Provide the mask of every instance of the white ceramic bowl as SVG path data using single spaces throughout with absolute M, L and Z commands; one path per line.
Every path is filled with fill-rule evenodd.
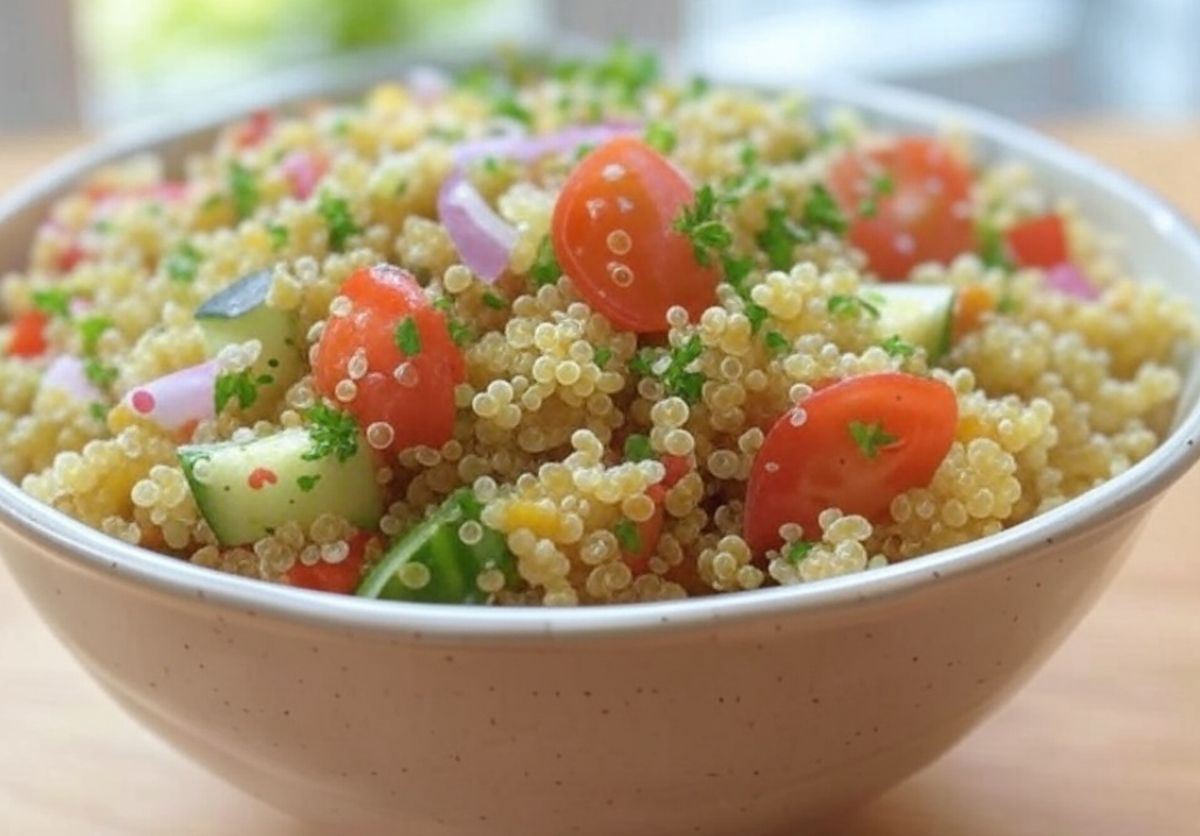
M 1198 456 L 1200 371 L 1191 362 L 1174 432 L 1148 459 L 1078 500 L 986 540 L 868 573 L 812 585 L 678 602 L 559 611 L 486 609 L 377 602 L 316 594 L 223 575 L 114 541 L 43 506 L 0 479 L 0 549 L 13 574 L 51 628 L 113 697 L 144 724 L 235 785 L 293 814 L 347 833 L 377 827 L 413 834 L 793 834 L 795 825 L 859 802 L 912 773 L 945 750 L 1023 683 L 1085 613 L 1124 557 L 1151 502 Z M 817 107 L 843 102 L 892 127 L 928 131 L 950 120 L 972 131 L 984 152 L 1027 161 L 1051 189 L 1076 198 L 1100 226 L 1122 233 L 1134 268 L 1200 307 L 1200 238 L 1154 195 L 1072 151 L 986 114 L 896 91 L 845 84 L 812 86 Z M 78 154 L 0 201 L 0 268 L 19 267 L 30 233 L 52 199 L 88 168 L 132 150 L 153 147 L 174 160 L 212 135 L 208 127 L 236 112 L 227 108 Z

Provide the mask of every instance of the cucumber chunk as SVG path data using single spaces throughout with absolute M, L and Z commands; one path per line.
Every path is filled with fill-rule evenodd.
M 469 489 L 463 489 L 453 494 L 424 521 L 396 540 L 359 586 L 356 595 L 370 598 L 439 603 L 486 603 L 489 597 L 475 582 L 479 573 L 489 568 L 499 569 L 505 576 L 507 589 L 519 584 L 514 559 L 500 533 L 481 525 L 482 537 L 477 543 L 467 545 L 459 536 L 459 527 L 467 520 L 479 521 L 482 505 Z
M 956 289 L 948 285 L 901 283 L 901 282 L 870 285 L 862 290 L 863 297 L 878 308 L 880 314 L 876 324 L 881 341 L 896 336 L 915 346 L 925 349 L 929 362 L 936 362 L 950 349 Z
M 383 512 L 383 499 L 376 481 L 376 466 L 369 448 L 361 438 L 353 454 L 343 459 L 333 453 L 311 461 L 314 440 L 307 429 L 287 429 L 275 435 L 248 441 L 181 446 L 177 454 L 200 511 L 223 546 L 250 544 L 270 534 L 287 521 L 294 520 L 306 529 L 322 512 L 341 516 L 360 529 L 375 529 Z
M 282 384 L 289 384 L 304 372 L 304 359 L 295 319 L 290 313 L 269 307 L 266 302 L 273 280 L 272 270 L 262 270 L 243 277 L 204 302 L 195 312 L 195 318 L 203 331 L 210 356 L 214 356 L 225 346 L 257 339 L 262 343 L 262 352 L 251 370 L 256 378 L 266 375 Z

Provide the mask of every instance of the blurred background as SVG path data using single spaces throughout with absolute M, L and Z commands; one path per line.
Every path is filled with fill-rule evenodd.
M 890 81 L 980 105 L 1023 120 L 1050 121 L 1083 114 L 1167 121 L 1183 120 L 1200 112 L 1200 3 L 1195 0 L 653 0 L 129 0 L 0 0 L 0 131 L 96 129 L 185 106 L 187 102 L 320 60 L 362 52 L 451 58 L 500 43 L 582 49 L 620 35 L 661 50 L 668 63 L 712 76 L 757 82 L 792 83 L 811 76 L 848 74 Z

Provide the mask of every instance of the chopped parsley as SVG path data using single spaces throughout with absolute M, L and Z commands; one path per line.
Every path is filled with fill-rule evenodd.
M 273 250 L 278 251 L 288 244 L 290 236 L 289 229 L 285 226 L 278 224 L 272 224 L 266 228 L 271 240 Z
M 1004 233 L 996 226 L 990 223 L 980 223 L 977 228 L 977 235 L 979 242 L 980 257 L 985 266 L 1010 271 L 1014 270 L 1015 266 L 1008 253 Z
M 880 198 L 892 195 L 895 190 L 895 180 L 890 172 L 884 172 L 874 176 L 871 181 L 869 194 L 860 203 L 858 209 L 859 215 L 864 218 L 874 218 L 878 213 L 878 205 Z
M 354 456 L 358 450 L 358 426 L 353 417 L 348 414 L 321 403 L 307 410 L 306 416 L 311 425 L 309 430 L 314 446 L 300 457 L 306 461 L 316 461 L 334 455 L 340 463 Z
M 91 402 L 88 407 L 89 415 L 96 421 L 102 423 L 106 421 L 108 414 L 108 408 L 103 402 Z
M 881 423 L 866 423 L 858 421 L 851 421 L 848 426 L 850 436 L 868 459 L 876 458 L 881 448 L 896 442 L 899 438 L 886 432 Z
M 231 372 L 222 374 L 217 377 L 214 390 L 214 405 L 217 412 L 222 412 L 230 401 L 235 399 L 241 409 L 248 409 L 258 400 L 258 386 L 273 383 L 275 379 L 268 375 L 261 375 L 256 378 L 249 369 L 237 372 Z
M 846 231 L 848 223 L 838 204 L 826 187 L 818 183 L 813 186 L 804 204 L 802 217 L 805 225 L 814 229 L 824 229 L 836 235 L 841 235 Z
M 890 356 L 906 358 L 913 356 L 916 350 L 914 346 L 907 342 L 898 335 L 892 335 L 883 341 L 880 345 Z
M 660 372 L 655 372 L 655 367 L 661 363 L 660 359 L 663 355 L 653 348 L 642 349 L 630 363 L 630 369 L 641 376 L 657 377 L 663 384 L 669 394 L 681 398 L 691 405 L 699 403 L 703 385 L 706 379 L 703 373 L 698 371 L 689 371 L 688 367 L 701 355 L 703 348 L 699 335 L 694 333 L 684 344 L 670 349 L 666 354 L 669 358 L 667 366 Z
M 506 306 L 506 300 L 501 296 L 491 291 L 486 291 L 482 297 L 482 301 L 486 307 L 496 310 L 503 310 Z
M 767 210 L 765 228 L 756 235 L 756 242 L 764 251 L 772 268 L 776 270 L 789 270 L 794 264 L 793 250 L 796 244 L 808 242 L 812 239 L 809 231 L 792 220 L 785 209 L 775 207 Z
M 70 318 L 70 304 L 72 296 L 69 291 L 59 288 L 51 288 L 40 290 L 33 290 L 31 297 L 32 303 L 39 310 L 47 315 L 65 318 Z
M 859 296 L 844 294 L 835 294 L 828 299 L 827 306 L 828 312 L 839 317 L 858 317 L 865 313 L 875 319 L 880 318 L 880 311 L 874 304 Z
M 333 195 L 323 191 L 318 200 L 317 210 L 328 226 L 328 239 L 329 247 L 335 252 L 342 252 L 349 239 L 361 231 L 355 222 L 345 199 Z
M 780 332 L 773 330 L 769 330 L 764 336 L 764 342 L 769 352 L 776 355 L 784 352 L 790 347 L 790 343 Z
M 743 167 L 750 169 L 757 165 L 759 161 L 759 150 L 752 144 L 748 142 L 741 148 L 739 155 L 739 160 Z
M 698 264 L 706 267 L 712 265 L 714 251 L 719 253 L 729 248 L 732 243 L 732 234 L 729 228 L 715 216 L 718 205 L 717 196 L 711 186 L 706 184 L 697 191 L 695 201 L 692 205 L 684 207 L 679 217 L 675 220 L 673 228 L 688 237 L 692 244 L 693 253 Z
M 168 276 L 171 280 L 182 283 L 191 283 L 195 278 L 203 254 L 190 243 L 185 242 L 170 253 L 166 258 L 165 267 Z
M 640 553 L 642 546 L 641 536 L 636 524 L 628 519 L 621 519 L 614 528 L 614 533 L 622 549 L 627 553 L 636 554 Z
M 118 371 L 115 367 L 102 363 L 94 357 L 85 361 L 84 368 L 85 375 L 93 384 L 102 389 L 106 389 L 111 386 L 118 376 Z
M 100 315 L 92 315 L 78 322 L 77 327 L 81 337 L 83 353 L 89 356 L 96 354 L 99 340 L 103 333 L 114 325 L 113 321 L 108 317 Z
M 410 316 L 406 316 L 395 327 L 393 338 L 396 346 L 408 356 L 412 357 L 421 354 L 422 344 L 420 333 L 416 321 Z
M 228 183 L 236 215 L 239 220 L 243 220 L 253 214 L 260 202 L 260 195 L 257 183 L 252 172 L 235 160 L 230 166 L 228 176 Z
M 817 543 L 810 541 L 799 540 L 790 544 L 784 549 L 784 557 L 795 565 L 807 558 L 815 547 Z
M 590 68 L 590 79 L 594 85 L 615 89 L 626 102 L 633 102 L 644 89 L 659 79 L 660 69 L 657 57 L 653 52 L 634 49 L 626 40 L 619 40 L 614 44 L 605 57 Z
M 765 307 L 754 302 L 748 302 L 745 307 L 745 313 L 750 322 L 752 333 L 758 333 L 769 314 Z
M 638 434 L 632 434 L 626 438 L 624 446 L 624 455 L 627 460 L 631 462 L 638 462 L 655 458 L 650 440 L 646 435 Z
M 556 258 L 550 237 L 546 236 L 540 242 L 534 262 L 530 269 L 529 273 L 536 287 L 540 287 L 556 283 L 562 274 L 562 270 Z
M 647 126 L 644 137 L 646 143 L 661 153 L 669 154 L 677 147 L 677 134 L 673 128 L 661 121 L 653 121 Z
M 456 318 L 449 317 L 447 323 L 448 330 L 452 340 L 457 346 L 461 347 L 469 343 L 472 338 L 472 332 L 469 326 Z
M 606 346 L 600 346 L 593 349 L 593 361 L 598 368 L 603 369 L 612 357 L 612 350 Z
M 321 478 L 321 475 L 318 474 L 314 475 L 302 475 L 297 478 L 297 485 L 300 490 L 305 493 L 310 492 L 314 489 Z
M 528 126 L 533 124 L 533 114 L 517 100 L 512 94 L 508 93 L 494 99 L 492 103 L 492 115 L 509 118 Z

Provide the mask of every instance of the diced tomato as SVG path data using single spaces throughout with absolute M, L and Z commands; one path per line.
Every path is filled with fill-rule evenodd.
M 252 113 L 246 120 L 235 127 L 233 134 L 233 141 L 238 148 L 251 148 L 261 143 L 270 133 L 274 124 L 274 116 L 269 110 L 259 110 Z
M 402 269 L 386 264 L 357 269 L 342 286 L 341 293 L 352 305 L 345 315 L 330 314 L 318 346 L 314 372 L 317 391 L 344 406 L 365 430 L 378 421 L 389 425 L 394 433 L 390 449 L 399 450 L 418 445 L 440 447 L 453 433 L 455 414 L 454 387 L 465 379 L 465 362 L 458 347 L 451 338 L 444 314 L 433 307 L 414 278 Z M 338 398 L 338 385 L 344 381 L 354 383 L 354 397 L 345 402 Z M 366 358 L 366 370 L 361 376 L 350 375 L 350 365 L 357 355 Z M 406 331 L 412 340 L 414 328 L 416 340 L 411 354 L 402 347 Z
M 663 497 L 665 492 L 661 485 L 654 485 L 646 492 L 655 502 L 654 514 L 648 519 L 636 524 L 640 548 L 637 552 L 623 551 L 622 558 L 635 576 L 649 572 L 649 562 L 655 553 L 664 527 L 665 514 L 663 506 Z
M 944 143 L 925 137 L 906 137 L 873 149 L 849 152 L 832 165 L 829 187 L 849 220 L 848 240 L 866 254 L 869 268 L 884 280 L 904 280 L 915 266 L 929 261 L 945 263 L 974 248 L 974 233 L 970 209 L 971 172 Z
M 717 270 L 698 264 L 688 238 L 672 228 L 682 209 L 692 202 L 695 193 L 685 177 L 657 152 L 636 138 L 624 137 L 609 141 L 585 157 L 565 183 L 556 204 L 552 225 L 553 247 L 560 265 L 589 305 L 619 327 L 644 334 L 667 331 L 666 311 L 673 306 L 682 306 L 694 320 L 716 300 Z
M 691 471 L 692 467 L 687 457 L 668 454 L 664 454 L 660 458 L 666 472 L 661 483 L 665 488 L 673 487 L 676 483 Z
M 1023 221 L 1011 227 L 1006 234 L 1006 239 L 1014 259 L 1020 267 L 1037 267 L 1048 269 L 1068 261 L 1069 257 L 1065 226 L 1061 217 L 1055 214 L 1049 214 Z
M 55 267 L 61 272 L 66 273 L 72 270 L 85 258 L 86 254 L 81 245 L 76 242 L 72 241 L 60 252 L 55 260 Z
M 348 556 L 339 563 L 333 564 L 322 561 L 310 567 L 298 562 L 285 574 L 286 580 L 293 586 L 320 591 L 347 594 L 351 593 L 358 587 L 361 577 L 366 549 L 373 536 L 370 532 L 357 532 L 349 541 L 350 550 Z
M 783 543 L 778 529 L 787 522 L 800 524 L 808 537 L 819 536 L 818 516 L 826 508 L 837 508 L 847 514 L 859 514 L 874 522 L 887 520 L 892 499 L 906 490 L 928 484 L 954 441 L 958 413 L 955 393 L 942 382 L 901 373 L 882 373 L 849 378 L 814 393 L 803 401 L 804 420 L 796 423 L 793 411 L 783 415 L 769 432 L 753 464 L 747 490 L 745 532 L 748 544 L 758 555 Z
M 310 196 L 328 168 L 328 162 L 324 156 L 313 151 L 297 150 L 287 155 L 281 163 L 281 167 L 290 185 L 293 196 L 301 200 L 305 199 Z
M 16 317 L 11 323 L 11 337 L 8 347 L 8 355 L 25 358 L 36 357 L 44 354 L 48 346 L 45 331 L 49 318 L 40 311 L 30 310 Z

